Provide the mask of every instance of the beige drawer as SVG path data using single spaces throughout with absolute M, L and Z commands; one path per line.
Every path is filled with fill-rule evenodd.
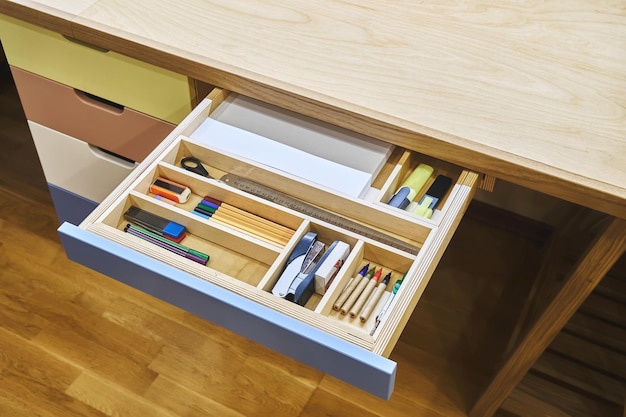
M 95 202 L 100 202 L 127 176 L 136 168 L 137 164 L 118 158 L 82 141 L 29 120 L 28 122 L 31 133 L 47 182 L 53 185 Z
M 135 161 L 143 160 L 174 128 L 173 124 L 106 101 L 69 87 L 15 67 L 10 67 L 27 119 L 109 151 Z
M 88 266 L 179 306 L 382 397 L 388 398 L 393 388 L 395 364 L 387 359 L 428 282 L 473 195 L 478 174 L 402 149 L 395 149 L 378 173 L 367 196 L 355 198 L 320 185 L 300 179 L 268 166 L 210 147 L 210 138 L 197 137 L 198 130 L 220 103 L 224 94 L 217 91 L 200 104 L 150 156 L 78 227 L 66 224 L 59 229 L 69 257 Z M 324 294 L 314 293 L 303 306 L 272 294 L 296 245 L 310 231 L 327 246 L 338 239 L 350 245 L 349 254 Z M 445 174 L 455 180 L 432 219 L 425 219 L 385 204 L 400 183 L 420 163 L 429 163 L 437 174 Z M 188 233 L 182 243 L 210 256 L 209 263 L 203 265 L 124 232 L 128 222 L 123 215 L 132 205 L 185 226 Z M 366 264 L 391 274 L 391 281 L 374 306 L 371 314 L 363 320 L 336 310 L 334 304 L 346 286 Z M 173 205 L 157 200 L 149 192 L 150 183 L 159 176 L 184 184 L 193 191 L 189 202 Z M 246 213 L 246 220 L 232 215 L 201 217 L 192 212 L 205 195 Z M 221 177 L 226 174 L 239 176 L 273 190 L 268 194 L 244 191 Z M 181 159 L 192 156 L 203 162 L 211 177 L 202 176 L 181 168 Z M 403 277 L 403 281 L 378 325 L 376 318 L 389 297 L 394 283 Z M 274 196 L 275 191 L 300 200 L 303 205 L 286 207 Z M 315 204 L 314 209 L 301 209 Z
M 16 19 L 0 14 L 0 36 L 9 64 L 63 84 L 172 123 L 178 123 L 190 112 L 197 100 L 195 83 L 184 76 L 114 52 L 92 47 L 69 39 L 62 35 Z

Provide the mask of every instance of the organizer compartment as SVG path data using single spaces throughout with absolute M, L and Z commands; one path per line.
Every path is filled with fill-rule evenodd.
M 458 183 L 464 171 L 459 167 L 427 156 L 419 153 L 405 150 L 401 150 L 401 152 L 397 152 L 388 162 L 384 177 L 378 178 L 377 183 L 381 185 L 376 196 L 377 202 L 387 209 L 391 210 L 396 215 L 424 221 L 432 222 L 436 224 L 440 222 L 443 215 L 447 208 L 446 204 L 449 198 L 454 192 L 454 185 Z M 437 206 L 434 211 L 431 218 L 421 216 L 410 211 L 411 206 L 404 209 L 391 206 L 389 202 L 405 181 L 421 163 L 434 169 L 422 187 L 418 190 L 413 202 L 417 203 L 422 199 L 436 179 L 440 175 L 445 176 L 451 179 L 451 186 L 440 199 Z
M 412 247 L 411 251 L 415 253 L 427 237 L 433 226 L 418 219 L 399 216 L 391 211 L 383 209 L 379 205 L 366 200 L 350 197 L 301 179 L 288 176 L 281 172 L 265 166 L 211 149 L 196 142 L 185 135 L 181 140 L 180 145 L 164 156 L 163 160 L 178 167 L 183 158 L 192 156 L 200 160 L 211 176 L 217 179 L 228 173 L 243 177 L 261 185 L 296 198 L 307 203 L 348 219 L 355 220 L 373 229 L 384 232 L 388 236 L 399 239 L 405 242 L 407 247 Z
M 105 233 L 109 236 L 115 236 L 115 240 L 152 257 L 177 266 L 184 265 L 185 270 L 199 277 L 212 281 L 208 276 L 218 276 L 220 280 L 237 280 L 255 286 L 281 254 L 274 248 L 266 246 L 231 231 L 196 219 L 184 211 L 172 209 L 159 204 L 143 194 L 133 192 L 106 214 L 102 221 L 94 225 L 93 229 L 98 233 Z M 181 243 L 187 246 L 210 256 L 209 263 L 205 266 L 177 255 L 150 243 L 142 241 L 124 232 L 126 225 L 131 222 L 124 218 L 124 214 L 132 205 L 148 212 L 186 226 L 187 234 Z

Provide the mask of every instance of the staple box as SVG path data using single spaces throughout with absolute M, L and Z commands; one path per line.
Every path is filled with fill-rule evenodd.
M 319 294 L 323 295 L 340 269 L 350 252 L 350 245 L 341 241 L 337 241 L 332 244 L 328 250 L 330 253 L 325 258 L 315 272 L 315 291 Z

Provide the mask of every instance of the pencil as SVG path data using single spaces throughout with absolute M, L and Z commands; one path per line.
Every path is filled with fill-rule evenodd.
M 385 291 L 391 277 L 391 271 L 384 278 L 376 287 L 374 293 L 365 306 L 359 316 L 361 322 L 366 322 L 375 307 Z
M 377 283 L 382 273 L 382 268 L 380 268 L 369 281 L 363 291 L 359 296 L 355 303 L 349 311 L 352 318 L 355 318 L 365 303 L 369 298 Z
M 344 315 L 348 313 L 368 283 L 375 272 L 376 268 L 372 266 L 366 275 L 361 278 L 354 289 L 348 297 L 348 298 L 340 308 L 340 312 Z
M 284 226 L 239 208 L 215 199 L 209 196 L 205 196 L 201 202 L 194 208 L 194 212 L 203 217 L 228 226 L 239 229 L 273 245 L 286 246 L 293 235 L 295 231 Z
M 211 216 L 211 220 L 248 232 L 263 240 L 278 246 L 285 246 L 289 240 L 282 238 L 278 238 L 264 230 L 249 224 L 244 221 L 232 217 L 227 214 L 217 212 Z
M 280 225 L 267 220 L 246 211 L 222 205 L 216 213 L 236 219 L 249 224 L 254 227 L 278 238 L 282 238 L 288 241 L 293 235 L 295 231 L 291 230 L 286 232 L 279 228 Z
M 356 286 L 367 273 L 369 267 L 369 263 L 363 267 L 360 271 L 346 286 L 335 302 L 332 308 L 336 311 L 339 311 L 352 292 L 353 292 Z
M 222 203 L 221 208 L 236 213 L 253 220 L 266 225 L 276 232 L 281 233 L 287 236 L 292 237 L 294 230 L 270 220 L 267 219 L 226 203 Z

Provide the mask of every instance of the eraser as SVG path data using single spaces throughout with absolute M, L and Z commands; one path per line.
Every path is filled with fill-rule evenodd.
M 162 232 L 165 237 L 170 237 L 174 239 L 182 239 L 183 236 L 185 231 L 185 227 L 182 225 L 171 221 L 163 228 Z

